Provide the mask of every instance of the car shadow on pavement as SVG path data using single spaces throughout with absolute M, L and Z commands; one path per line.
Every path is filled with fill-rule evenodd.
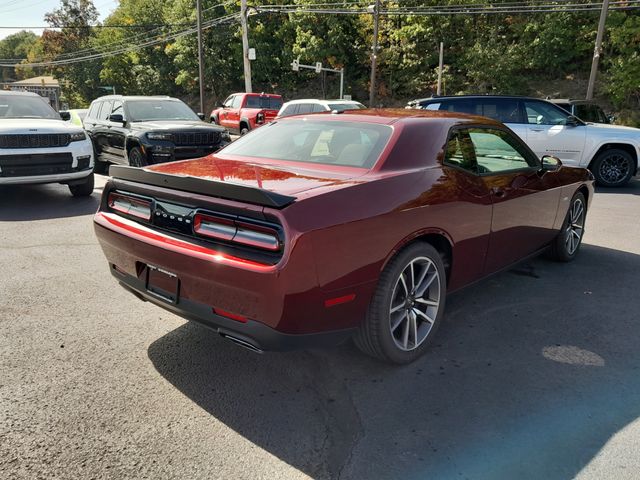
M 639 255 L 584 244 L 576 262 L 559 264 L 540 258 L 449 297 L 444 322 L 430 351 L 415 364 L 394 368 L 359 354 L 350 343 L 332 349 L 258 355 L 242 350 L 195 323 L 187 323 L 157 340 L 148 348 L 148 356 L 159 373 L 192 401 L 252 443 L 314 478 L 384 479 L 469 478 L 571 479 L 586 466 L 613 435 L 640 416 L 640 321 L 636 279 L 640 266 Z
M 55 184 L 46 185 L 6 185 L 0 186 L 0 221 L 27 221 L 70 217 L 86 215 L 96 212 L 100 201 L 101 189 L 96 188 L 90 197 L 73 197 L 67 186 Z
M 596 193 L 613 194 L 625 194 L 640 195 L 640 176 L 631 179 L 628 184 L 622 187 L 614 188 L 596 186 Z

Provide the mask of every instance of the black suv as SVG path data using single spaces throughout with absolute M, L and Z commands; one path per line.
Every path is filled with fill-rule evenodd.
M 613 117 L 606 115 L 602 108 L 597 104 L 592 101 L 587 100 L 555 99 L 547 98 L 548 101 L 562 108 L 571 114 L 586 122 L 609 124 L 612 123 Z
M 206 156 L 227 145 L 231 141 L 228 132 L 224 128 L 206 123 L 179 99 L 167 97 L 131 96 L 112 95 L 101 97 L 93 101 L 84 121 L 84 126 L 93 142 L 96 160 L 96 169 L 104 171 L 109 162 L 141 167 L 146 165 Z

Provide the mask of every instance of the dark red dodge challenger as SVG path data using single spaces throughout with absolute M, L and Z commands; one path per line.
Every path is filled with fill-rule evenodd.
M 291 117 L 269 124 L 208 157 L 147 167 L 113 167 L 95 221 L 95 230 L 115 278 L 132 293 L 177 314 L 209 326 L 228 339 L 256 351 L 336 343 L 351 337 L 364 352 L 394 363 L 408 363 L 423 353 L 434 336 L 444 312 L 446 294 L 546 249 L 559 261 L 569 261 L 577 254 L 583 235 L 587 208 L 593 196 L 593 177 L 586 169 L 565 167 L 554 157 L 539 158 L 504 125 L 486 118 L 434 112 L 372 110 Z

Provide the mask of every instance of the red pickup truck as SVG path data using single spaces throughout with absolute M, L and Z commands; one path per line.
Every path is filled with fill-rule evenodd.
M 215 109 L 211 112 L 210 119 L 212 123 L 215 123 L 226 128 L 233 133 L 243 135 L 260 126 L 273 120 L 276 116 L 283 103 L 281 95 L 250 93 L 237 93 L 229 96 L 223 103 L 221 107 Z

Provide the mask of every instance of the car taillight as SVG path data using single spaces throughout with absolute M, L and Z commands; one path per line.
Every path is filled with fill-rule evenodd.
M 193 227 L 196 234 L 203 236 L 237 243 L 267 250 L 276 251 L 280 249 L 280 243 L 278 232 L 274 229 L 264 226 L 206 214 L 197 213 L 194 218 Z
M 108 205 L 112 210 L 146 220 L 150 220 L 151 216 L 151 201 L 136 198 L 113 192 L 109 194 L 108 201 Z
M 263 112 L 259 112 L 256 116 L 256 121 L 259 125 L 260 124 L 264 123 L 265 119 L 265 115 Z

